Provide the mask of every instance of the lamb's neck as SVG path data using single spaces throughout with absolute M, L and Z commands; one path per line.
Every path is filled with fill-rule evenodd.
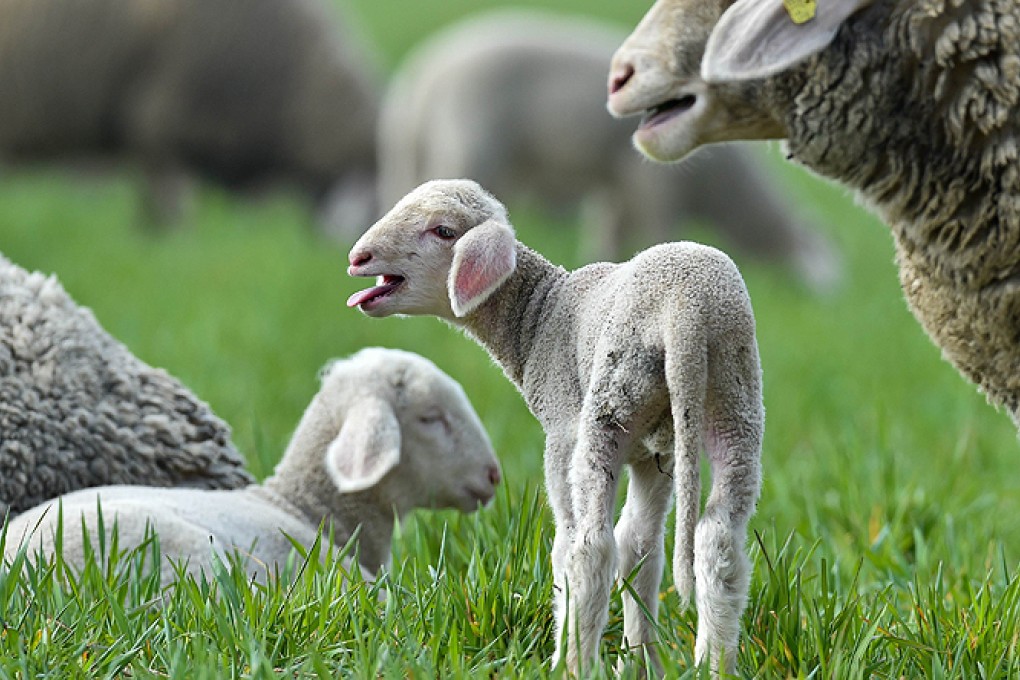
M 785 112 L 789 157 L 858 191 L 893 230 L 901 262 L 908 261 L 916 276 L 976 291 L 1016 278 L 1015 245 L 1019 229 L 1016 207 L 998 198 L 1020 193 L 1020 172 L 1016 171 L 1020 149 L 1020 95 L 980 84 L 974 59 L 962 47 L 954 54 L 949 31 L 957 25 L 958 13 L 979 11 L 970 3 L 932 18 L 915 4 L 881 0 L 847 24 L 831 47 L 799 69 L 771 80 L 773 109 Z M 984 46 L 989 52 L 1020 57 L 1020 45 L 1004 42 Z M 1012 6 L 1020 22 L 1020 5 Z
M 568 272 L 518 241 L 516 253 L 517 260 L 516 269 L 509 279 L 482 304 L 465 318 L 453 320 L 485 347 L 492 357 L 501 367 L 512 382 L 521 388 L 526 364 L 530 357 L 537 330 L 544 315 L 554 303 Z
M 310 414 L 306 414 L 286 453 L 274 472 L 262 485 L 270 498 L 286 511 L 296 515 L 314 527 L 321 526 L 327 532 L 332 528 L 335 546 L 342 547 L 358 531 L 357 549 L 362 567 L 373 573 L 389 562 L 395 513 L 390 505 L 373 494 L 372 489 L 360 492 L 339 494 L 326 467 L 322 457 L 328 443 L 321 441 L 320 433 L 326 431 L 316 427 L 304 427 Z

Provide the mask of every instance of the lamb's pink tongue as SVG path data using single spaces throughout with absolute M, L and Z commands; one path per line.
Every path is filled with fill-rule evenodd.
M 385 289 L 391 287 L 386 285 L 381 285 L 357 292 L 350 296 L 346 303 L 348 307 L 355 307 L 379 295 Z

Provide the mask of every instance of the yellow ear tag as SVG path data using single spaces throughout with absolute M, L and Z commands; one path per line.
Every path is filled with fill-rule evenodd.
M 815 17 L 817 0 L 783 0 L 783 4 L 788 13 L 795 24 L 803 24 Z

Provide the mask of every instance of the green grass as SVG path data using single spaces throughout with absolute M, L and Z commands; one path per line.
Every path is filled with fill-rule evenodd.
M 242 574 L 223 571 L 166 589 L 140 573 L 152 545 L 131 556 L 107 555 L 79 574 L 54 564 L 17 563 L 0 574 L 0 678 L 445 677 L 559 677 L 542 664 L 553 650 L 548 553 L 553 527 L 541 488 L 542 432 L 510 384 L 476 344 L 433 318 L 371 320 L 344 308 L 344 299 L 361 285 L 344 274 L 346 248 L 315 234 L 307 207 L 286 195 L 248 203 L 211 188 L 200 193 L 190 227 L 159 235 L 140 229 L 134 183 L 126 174 L 101 181 L 9 170 L 0 177 L 0 251 L 25 267 L 56 273 L 74 297 L 141 358 L 180 377 L 234 427 L 235 440 L 259 476 L 269 474 L 316 385 L 315 372 L 329 359 L 369 345 L 400 347 L 424 354 L 463 383 L 493 438 L 507 475 L 494 506 L 474 515 L 421 514 L 396 538 L 393 570 L 380 585 L 361 584 L 338 565 L 309 564 L 295 583 L 249 587 Z M 840 191 L 777 161 L 776 171 L 794 199 L 819 215 L 847 259 L 846 285 L 828 297 L 811 296 L 783 273 L 741 261 L 755 305 L 766 384 L 765 483 L 749 546 L 755 568 L 738 665 L 743 676 L 825 678 L 1002 678 L 1020 675 L 1020 580 L 1015 575 L 1020 554 L 1020 454 L 1013 427 L 947 365 L 909 314 L 898 289 L 890 235 Z M 357 8 L 390 65 L 428 31 L 478 3 L 473 0 L 426 0 L 398 3 L 357 0 Z M 669 677 L 690 675 L 696 615 L 680 608 L 667 576 L 660 615 L 662 651 Z M 514 210 L 520 237 L 563 264 L 576 266 L 574 226 Z M 617 596 L 603 648 L 601 676 L 610 677 L 618 656 L 622 624 Z M 586 8 L 632 24 L 645 7 L 575 0 L 562 8 Z

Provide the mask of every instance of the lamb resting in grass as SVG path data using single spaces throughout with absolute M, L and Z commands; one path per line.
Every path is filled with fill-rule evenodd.
M 733 145 L 702 154 L 681 171 L 648 162 L 633 151 L 628 123 L 609 117 L 603 108 L 605 71 L 625 33 L 615 25 L 539 10 L 503 9 L 477 14 L 440 32 L 418 47 L 399 69 L 385 95 L 378 125 L 379 181 L 382 205 L 392 205 L 421 182 L 438 177 L 471 177 L 504 200 L 532 198 L 560 212 L 583 208 L 582 248 L 586 257 L 618 259 L 652 243 L 673 240 L 679 228 L 699 221 L 716 232 L 739 253 L 786 266 L 811 287 L 824 291 L 839 280 L 840 266 L 833 247 L 789 203 L 750 147 Z
M 116 483 L 229 489 L 247 485 L 255 479 L 244 469 L 244 459 L 232 445 L 230 428 L 175 378 L 142 362 L 101 327 L 91 311 L 74 303 L 55 278 L 27 271 L 0 256 L 0 522 L 6 512 L 15 514 L 61 494 L 81 488 Z
M 750 578 L 745 546 L 747 525 L 759 493 L 763 414 L 761 377 L 752 310 L 742 278 L 733 263 L 720 251 L 689 242 L 654 246 L 622 264 L 597 263 L 568 273 L 517 241 L 503 206 L 472 180 L 430 181 L 414 190 L 362 236 L 350 252 L 350 275 L 379 277 L 379 285 L 351 296 L 348 302 L 370 316 L 430 313 L 462 328 L 486 347 L 521 393 L 546 432 L 545 474 L 556 530 L 552 558 L 556 588 L 557 656 L 576 674 L 593 661 L 607 617 L 613 576 L 629 577 L 641 565 L 631 584 L 642 605 L 624 593 L 626 643 L 634 648 L 652 643 L 664 557 L 664 526 L 674 486 L 678 503 L 673 571 L 678 592 L 685 601 L 695 592 L 699 617 L 696 656 L 700 662 L 710 654 L 717 668 L 732 665 Z M 712 467 L 712 489 L 700 521 L 699 460 L 704 447 Z M 617 487 L 623 466 L 630 469 L 627 501 L 614 534 L 612 523 Z
M 361 567 L 371 574 L 389 561 L 393 523 L 417 507 L 453 507 L 468 513 L 491 500 L 501 471 L 481 422 L 458 384 L 423 357 L 402 351 L 370 348 L 328 366 L 321 387 L 304 414 L 283 457 L 273 474 L 263 484 L 235 490 L 162 489 L 139 486 L 112 486 L 75 492 L 38 506 L 11 521 L 7 528 L 7 559 L 26 542 L 31 556 L 37 548 L 48 554 L 53 552 L 60 505 L 63 512 L 63 558 L 81 567 L 84 551 L 80 520 L 96 536 L 98 498 L 107 532 L 116 520 L 120 547 L 140 546 L 150 525 L 160 538 L 163 582 L 176 576 L 171 562 L 186 562 L 190 574 L 208 570 L 215 558 L 237 549 L 256 578 L 283 568 L 293 551 L 292 540 L 310 546 L 321 530 L 333 532 L 334 545 L 343 546 L 360 526 L 357 545 Z
M 712 3 L 695 0 L 659 0 L 615 55 L 610 78 L 609 110 L 618 116 L 646 114 L 633 138 L 645 155 L 664 161 L 676 160 L 700 145 L 735 139 L 785 139 L 790 158 L 855 189 L 892 227 L 901 284 L 912 311 L 948 360 L 995 404 L 1006 408 L 1020 428 L 1020 4 L 1014 0 L 835 0 L 818 3 L 815 18 L 796 25 L 779 0 L 742 0 Z

